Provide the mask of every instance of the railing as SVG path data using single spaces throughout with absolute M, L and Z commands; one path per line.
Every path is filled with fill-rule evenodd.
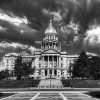
M 63 85 L 59 86 L 51 85 L 47 85 L 49 86 L 38 86 L 39 89 L 47 89 L 48 88 L 59 89 L 63 88 Z
M 45 76 L 45 78 L 50 79 L 50 75 L 46 75 L 48 76 Z M 58 77 L 54 75 L 52 75 L 51 78 L 55 78 L 54 79 Z

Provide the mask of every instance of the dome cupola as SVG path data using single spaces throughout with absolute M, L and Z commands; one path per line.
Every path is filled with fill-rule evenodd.
M 56 35 L 57 34 L 56 30 L 52 25 L 52 20 L 50 20 L 49 26 L 47 28 L 45 32 L 45 35 Z

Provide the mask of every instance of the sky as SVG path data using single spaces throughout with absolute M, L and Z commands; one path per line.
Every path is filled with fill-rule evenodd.
M 62 44 L 62 51 L 67 51 L 68 54 L 79 54 L 83 49 L 87 52 L 96 53 L 94 54 L 100 55 L 100 0 L 0 0 L 0 58 L 5 54 L 11 52 L 18 52 L 16 53 L 22 52 L 26 52 L 31 53 L 35 50 L 39 49 L 41 45 L 40 44 L 44 36 L 44 35 L 45 30 L 48 26 L 50 18 L 53 22 L 53 25 L 56 29 L 58 33 L 57 35 L 59 38 L 59 40 Z

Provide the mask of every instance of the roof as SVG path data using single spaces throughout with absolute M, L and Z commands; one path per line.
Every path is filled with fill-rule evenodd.
M 52 20 L 50 20 L 49 26 L 47 28 L 45 32 L 45 34 L 53 35 L 54 33 L 56 35 L 57 34 L 56 30 L 53 26 L 52 24 Z

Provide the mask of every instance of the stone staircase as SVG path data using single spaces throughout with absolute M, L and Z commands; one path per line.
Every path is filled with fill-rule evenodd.
M 62 83 L 60 79 L 42 79 L 39 84 L 38 87 L 39 88 L 63 88 L 63 87 Z

